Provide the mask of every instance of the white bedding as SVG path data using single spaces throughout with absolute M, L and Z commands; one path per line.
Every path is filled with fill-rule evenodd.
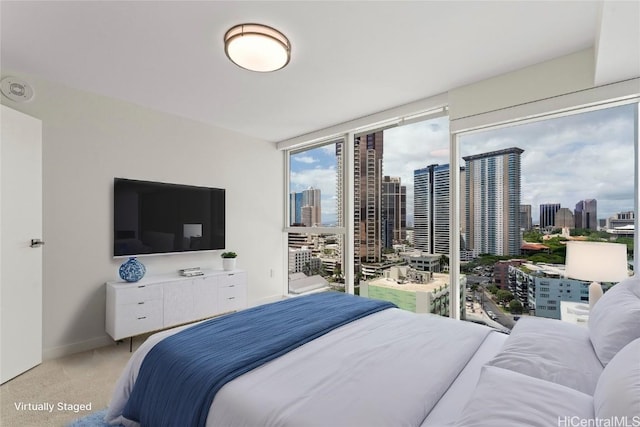
M 218 392 L 211 407 L 207 422 L 207 426 L 351 426 L 355 425 L 380 426 L 419 426 L 448 390 L 480 348 L 484 355 L 475 361 L 478 366 L 501 347 L 503 335 L 479 325 L 426 314 L 420 315 L 397 309 L 388 309 L 348 324 L 294 350 L 281 357 L 231 381 Z M 157 334 L 149 338 L 133 356 L 117 384 L 106 421 L 134 425 L 120 416 L 145 355 L 157 341 L 175 331 L 171 330 Z M 471 389 L 479 373 L 477 369 L 463 380 Z M 465 402 L 450 394 L 448 402 L 461 409 Z M 448 418 L 459 416 L 459 411 Z M 443 410 L 438 417 L 446 416 Z M 491 337 L 485 346 L 486 337 Z
M 454 425 L 455 421 L 459 418 L 461 409 L 464 405 L 471 397 L 477 385 L 482 367 L 496 355 L 503 346 L 509 335 L 501 333 L 493 333 L 488 336 L 469 362 L 437 404 L 432 410 L 422 424 L 421 427 L 446 427 Z
M 534 317 L 523 317 L 518 321 L 505 345 L 497 356 L 489 364 L 533 377 L 563 385 L 593 396 L 599 376 L 604 369 L 596 354 L 589 338 L 589 331 L 585 328 L 566 322 L 560 322 L 554 319 Z
M 594 420 L 593 397 L 565 386 L 494 366 L 484 366 L 482 370 L 479 382 L 460 419 L 455 423 L 455 427 L 481 427 L 514 426 L 539 427 L 585 425 Z

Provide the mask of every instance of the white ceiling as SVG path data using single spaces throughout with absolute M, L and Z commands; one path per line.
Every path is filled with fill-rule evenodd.
M 447 91 L 447 90 L 597 45 L 596 39 L 601 33 L 601 1 L 474 1 L 288 2 L 158 1 L 46 2 L 1 1 L 1 61 L 2 69 L 28 73 L 68 86 L 136 103 L 147 107 L 219 126 L 269 141 L 279 141 Z M 252 73 L 231 64 L 224 54 L 222 38 L 228 28 L 244 22 L 257 22 L 275 27 L 288 36 L 292 44 L 292 60 L 287 67 L 275 73 Z M 607 19 L 608 25 L 615 27 L 615 19 Z

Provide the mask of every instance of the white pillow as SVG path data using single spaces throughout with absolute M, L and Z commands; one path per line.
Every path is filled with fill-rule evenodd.
M 634 419 L 640 422 L 640 339 L 636 339 L 621 350 L 616 355 L 608 364 L 601 375 L 594 394 L 594 406 L 596 419 L 612 419 L 616 416 L 619 420 L 625 417 L 631 423 Z
M 598 380 L 603 370 L 602 365 L 595 352 L 591 343 L 588 330 L 583 327 L 553 319 L 526 316 L 518 320 L 509 337 L 505 342 L 501 350 L 488 364 L 566 386 L 590 395 L 594 393 Z
M 604 366 L 624 347 L 632 341 L 640 337 L 640 277 L 636 275 L 615 285 L 601 297 L 591 310 L 588 324 L 591 342 L 598 357 Z

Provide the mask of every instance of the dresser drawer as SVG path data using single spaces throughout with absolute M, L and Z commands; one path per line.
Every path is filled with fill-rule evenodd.
M 221 287 L 226 287 L 243 286 L 246 282 L 246 274 L 242 272 L 232 273 L 224 275 L 220 278 L 219 283 Z
M 151 286 L 140 286 L 132 285 L 131 287 L 123 288 L 119 288 L 115 294 L 115 305 L 132 304 L 153 300 L 162 300 L 163 296 L 163 291 L 162 286 L 155 285 Z
M 220 312 L 226 312 L 239 310 L 245 307 L 246 303 L 246 286 L 243 284 L 227 284 L 229 285 L 219 287 L 219 293 L 218 300 Z
M 138 334 L 163 328 L 163 309 L 162 300 L 151 300 L 146 302 L 122 305 L 118 308 L 118 317 L 116 320 L 116 326 L 115 335 L 117 335 L 116 339 L 133 336 Z

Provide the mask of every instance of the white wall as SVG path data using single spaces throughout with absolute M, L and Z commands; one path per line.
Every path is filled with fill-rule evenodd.
M 590 88 L 594 85 L 595 62 L 593 48 L 582 51 L 537 64 L 521 69 L 450 90 L 449 94 L 449 113 L 452 120 L 496 110 Z
M 50 358 L 111 343 L 105 332 L 105 281 L 118 279 L 118 267 L 125 260 L 112 258 L 113 178 L 117 177 L 226 188 L 226 247 L 239 253 L 238 266 L 248 272 L 250 305 L 282 295 L 284 279 L 282 241 L 283 157 L 273 144 L 236 133 L 113 99 L 75 90 L 20 73 L 3 72 L 2 77 L 11 75 L 23 78 L 35 87 L 36 96 L 30 103 L 18 104 L 3 98 L 1 103 L 43 120 L 43 169 L 44 219 L 43 338 L 44 358 Z M 218 252 L 140 257 L 147 268 L 147 275 L 177 271 L 181 268 L 194 266 L 222 268 Z

